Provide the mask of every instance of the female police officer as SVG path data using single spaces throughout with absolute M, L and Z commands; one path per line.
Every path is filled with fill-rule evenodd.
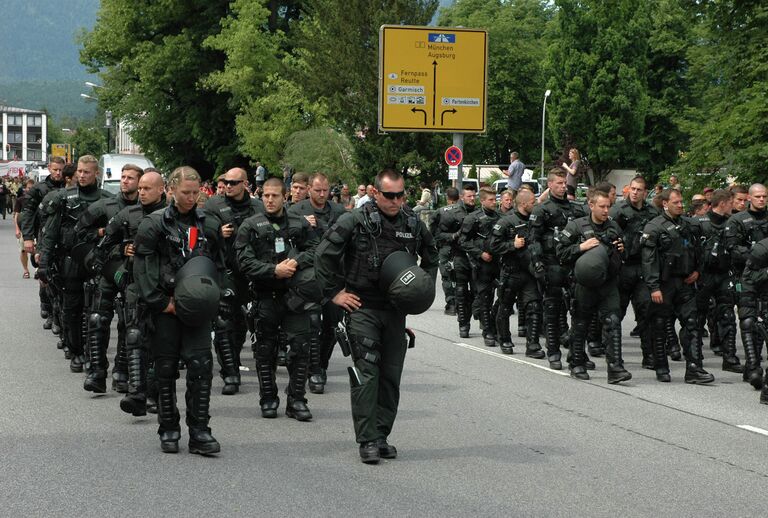
M 211 339 L 212 320 L 217 312 L 220 298 L 219 273 L 222 269 L 215 223 L 206 220 L 204 212 L 196 207 L 200 184 L 200 175 L 190 167 L 184 166 L 175 169 L 168 180 L 173 200 L 168 207 L 148 215 L 140 224 L 135 242 L 134 275 L 140 296 L 151 314 L 154 331 L 150 339 L 158 383 L 158 421 L 162 452 L 177 453 L 180 434 L 179 415 L 176 403 L 175 381 L 178 377 L 178 358 L 183 358 L 187 364 L 186 421 L 190 431 L 189 452 L 206 455 L 220 452 L 220 446 L 208 429 L 212 368 Z

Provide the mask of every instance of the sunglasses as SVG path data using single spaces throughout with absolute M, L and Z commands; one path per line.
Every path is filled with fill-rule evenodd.
M 227 179 L 221 181 L 227 186 L 235 186 L 240 184 L 243 183 L 243 180 L 225 180 Z
M 390 200 L 399 199 L 404 197 L 405 193 L 404 191 L 395 192 L 391 192 L 379 191 L 385 198 Z

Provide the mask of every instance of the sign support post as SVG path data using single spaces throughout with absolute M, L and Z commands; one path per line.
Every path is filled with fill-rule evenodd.
M 460 149 L 463 153 L 464 133 L 453 133 L 453 145 Z M 457 173 L 456 188 L 461 192 L 462 183 L 463 179 L 462 168 L 462 163 L 457 164 Z

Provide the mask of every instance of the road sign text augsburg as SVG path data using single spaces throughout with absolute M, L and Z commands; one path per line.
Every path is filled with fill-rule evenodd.
M 484 133 L 486 128 L 487 80 L 487 32 L 483 30 L 383 25 L 380 30 L 379 87 L 379 130 L 384 132 L 395 131 L 418 131 L 464 133 Z

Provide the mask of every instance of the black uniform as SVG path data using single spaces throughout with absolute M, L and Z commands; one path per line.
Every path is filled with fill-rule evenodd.
M 730 215 L 722 216 L 711 210 L 704 216 L 697 218 L 700 225 L 703 242 L 702 257 L 702 275 L 698 284 L 697 309 L 700 337 L 706 323 L 711 299 L 715 301 L 715 320 L 717 328 L 711 334 L 720 337 L 723 357 L 722 369 L 733 372 L 744 372 L 736 353 L 736 340 L 737 328 L 734 310 L 735 300 L 735 285 L 731 272 L 731 257 L 725 245 L 724 231 Z
M 642 238 L 642 256 L 643 276 L 650 292 L 661 291 L 664 303 L 656 304 L 652 300 L 649 311 L 649 322 L 652 328 L 652 341 L 657 379 L 666 382 L 670 381 L 669 368 L 665 347 L 666 337 L 666 322 L 672 314 L 676 315 L 682 326 L 681 343 L 686 361 L 685 382 L 690 383 L 706 383 L 714 381 L 714 377 L 703 369 L 702 345 L 699 336 L 696 306 L 696 287 L 683 281 L 693 273 L 701 271 L 701 237 L 698 233 L 699 227 L 694 221 L 684 215 L 673 219 L 665 212 L 652 220 L 645 226 Z
M 500 262 L 499 291 L 499 306 L 496 318 L 496 328 L 501 346 L 502 352 L 512 353 L 512 342 L 509 324 L 509 318 L 512 313 L 512 305 L 517 299 L 520 317 L 526 316 L 526 356 L 540 359 L 545 356 L 539 343 L 539 335 L 541 323 L 541 297 L 536 280 L 531 273 L 530 242 L 530 229 L 529 216 L 516 211 L 511 211 L 494 225 L 490 241 L 490 251 Z M 518 235 L 526 240 L 522 248 L 515 248 L 515 239 Z
M 614 221 L 610 219 L 600 224 L 594 222 L 591 216 L 585 216 L 569 222 L 557 238 L 556 247 L 558 257 L 563 265 L 573 266 L 578 258 L 584 254 L 579 245 L 592 238 L 596 238 L 606 250 L 609 258 L 606 281 L 598 287 L 584 286 L 577 281 L 574 285 L 574 311 L 572 318 L 571 351 L 570 359 L 572 376 L 582 379 L 590 379 L 586 369 L 585 341 L 589 322 L 597 315 L 607 342 L 606 355 L 609 384 L 631 379 L 631 375 L 624 369 L 622 354 L 620 303 L 618 287 L 618 277 L 622 255 L 615 243 L 623 238 L 620 226 Z
M 760 402 L 768 405 L 768 379 L 756 379 L 762 373 L 759 357 L 754 356 L 757 349 L 754 344 L 757 333 L 765 336 L 768 331 L 768 237 L 756 243 L 748 254 L 746 264 L 741 276 L 741 285 L 739 315 L 742 324 L 741 329 L 746 352 L 745 381 L 749 381 L 756 390 L 762 387 Z
M 125 320 L 123 294 L 116 284 L 113 274 L 123 261 L 118 245 L 112 245 L 108 250 L 105 265 L 90 282 L 92 287 L 86 287 L 86 310 L 90 311 L 88 325 L 88 348 L 89 356 L 88 375 L 84 383 L 85 390 L 101 393 L 106 391 L 106 378 L 108 366 L 106 355 L 108 349 L 110 325 L 116 308 L 118 313 L 118 333 L 117 348 L 112 375 L 112 386 L 114 390 L 123 393 L 127 392 L 128 374 L 127 356 L 125 345 Z M 103 238 L 99 234 L 99 229 L 105 229 L 114 216 L 124 208 L 136 204 L 138 199 L 128 200 L 122 194 L 113 198 L 104 198 L 90 205 L 80 218 L 75 228 L 78 243 L 87 243 L 95 246 Z
M 499 214 L 494 210 L 481 208 L 463 219 L 459 241 L 459 245 L 466 255 L 471 268 L 476 287 L 476 294 L 473 306 L 473 314 L 479 315 L 483 328 L 483 335 L 486 346 L 496 346 L 496 331 L 495 321 L 492 317 L 493 298 L 498 271 L 498 261 L 494 255 L 489 263 L 485 261 L 481 257 L 484 252 L 490 253 L 489 241 L 494 227 L 499 218 Z
M 535 207 L 530 218 L 531 226 L 531 258 L 537 278 L 543 285 L 544 324 L 548 358 L 552 367 L 558 370 L 562 368 L 560 346 L 561 337 L 567 330 L 567 308 L 563 298 L 569 284 L 568 270 L 560 265 L 555 248 L 556 240 L 569 221 L 585 215 L 584 206 L 566 199 L 560 199 L 550 195 L 545 202 Z
M 622 228 L 625 251 L 624 260 L 620 273 L 619 286 L 621 317 L 623 321 L 630 302 L 632 303 L 640 339 L 644 367 L 653 368 L 653 355 L 647 323 L 647 316 L 650 304 L 650 294 L 642 276 L 642 248 L 640 243 L 644 227 L 651 220 L 659 215 L 659 211 L 652 205 L 643 201 L 640 210 L 632 205 L 629 200 L 624 199 L 615 204 L 610 211 L 610 217 Z
M 359 309 L 349 314 L 347 327 L 352 355 L 358 377 L 351 380 L 351 403 L 356 439 L 361 445 L 361 451 L 378 448 L 382 455 L 390 455 L 386 440 L 392 429 L 397 412 L 400 394 L 399 386 L 407 347 L 405 335 L 405 314 L 392 305 L 378 286 L 381 265 L 389 254 L 396 251 L 404 251 L 421 257 L 421 267 L 435 278 L 438 266 L 437 249 L 433 239 L 427 228 L 409 208 L 405 207 L 394 217 L 389 217 L 380 212 L 375 202 L 370 202 L 342 216 L 324 237 L 317 249 L 315 259 L 317 280 L 325 298 L 330 300 L 343 289 L 358 295 L 363 303 Z
M 220 305 L 220 312 L 214 324 L 214 345 L 220 367 L 220 375 L 225 383 L 221 393 L 231 395 L 239 391 L 241 380 L 239 369 L 240 365 L 240 355 L 247 332 L 247 324 L 245 316 L 245 307 L 248 303 L 247 280 L 240 270 L 236 258 L 234 245 L 238 228 L 248 218 L 259 212 L 263 212 L 263 205 L 260 200 L 251 197 L 244 191 L 243 198 L 239 201 L 227 196 L 214 196 L 207 201 L 205 209 L 214 219 L 220 230 L 223 225 L 231 224 L 235 230 L 228 239 L 220 238 L 223 242 L 222 250 L 226 267 L 225 284 L 222 291 L 223 295 Z
M 445 300 L 445 313 L 449 315 L 456 315 L 456 302 L 455 298 L 456 284 L 453 273 L 451 241 L 442 242 L 440 238 L 440 224 L 442 219 L 447 213 L 455 210 L 460 207 L 459 203 L 455 203 L 440 208 L 434 212 L 430 220 L 429 229 L 433 235 L 438 246 L 439 264 L 439 269 L 441 277 L 441 282 Z
M 151 346 L 158 386 L 158 432 L 163 450 L 170 452 L 178 451 L 178 442 L 180 435 L 179 414 L 176 403 L 176 382 L 180 357 L 186 362 L 186 422 L 189 428 L 191 453 L 217 453 L 220 448 L 217 441 L 210 435 L 209 413 L 212 371 L 211 336 L 212 322 L 202 320 L 199 326 L 186 326 L 175 314 L 164 313 L 174 295 L 175 273 L 191 258 L 199 256 L 211 257 L 223 274 L 224 267 L 219 249 L 218 228 L 214 221 L 209 221 L 202 209 L 193 209 L 185 214 L 180 214 L 174 203 L 147 216 L 140 223 L 136 237 L 133 275 L 140 298 L 151 316 L 153 328 Z
M 760 309 L 759 297 L 754 296 L 754 287 L 744 289 L 742 277 L 745 270 L 747 260 L 754 244 L 768 238 L 768 211 L 764 210 L 758 211 L 750 209 L 733 215 L 728 219 L 724 230 L 725 246 L 731 257 L 732 264 L 730 269 L 738 274 L 735 279 L 736 299 L 738 310 L 739 324 L 745 355 L 745 364 L 743 378 L 758 389 L 762 386 L 762 371 L 761 364 L 763 337 L 757 327 Z
M 84 362 L 83 327 L 85 322 L 83 313 L 85 300 L 83 284 L 87 277 L 87 273 L 83 264 L 70 255 L 73 247 L 77 244 L 75 227 L 81 216 L 89 206 L 104 197 L 113 197 L 110 193 L 98 188 L 96 184 L 83 187 L 73 186 L 56 192 L 47 208 L 48 214 L 42 238 L 42 247 L 38 274 L 42 280 L 46 281 L 49 265 L 55 263 L 61 280 L 62 302 L 62 328 L 67 337 L 67 344 L 73 356 L 71 360 L 70 367 L 73 372 L 82 372 Z
M 308 223 L 303 217 L 283 210 L 278 214 L 257 214 L 245 220 L 238 231 L 235 247 L 240 270 L 251 283 L 253 340 L 252 345 L 260 387 L 260 404 L 263 417 L 275 418 L 279 402 L 275 375 L 278 334 L 281 328 L 286 332 L 289 345 L 288 359 L 287 363 L 290 379 L 286 392 L 288 396 L 286 415 L 304 421 L 313 418 L 306 404 L 305 388 L 308 375 L 310 341 L 314 330 L 310 322 L 310 314 L 320 314 L 317 302 L 307 301 L 294 289 L 289 289 L 293 284 L 287 279 L 278 279 L 275 275 L 275 265 L 289 258 L 295 259 L 298 264 L 293 280 L 298 279 L 300 275 L 308 273 L 311 283 L 314 249 L 313 236 Z
M 447 264 L 450 269 L 450 274 L 455 286 L 455 297 L 458 323 L 461 337 L 469 337 L 472 298 L 474 293 L 474 286 L 471 268 L 465 252 L 461 248 L 459 242 L 463 220 L 475 210 L 474 206 L 468 207 L 462 202 L 455 204 L 456 208 L 443 214 L 440 219 L 435 237 L 436 242 L 442 247 L 447 249 Z
M 326 372 L 336 341 L 336 328 L 342 316 L 340 309 L 333 302 L 328 301 L 322 305 L 322 315 L 310 315 L 312 324 L 318 331 L 318 335 L 313 337 L 310 348 L 310 369 L 309 388 L 312 393 L 323 393 L 327 378 Z M 318 209 L 313 206 L 309 198 L 290 206 L 289 212 L 302 217 L 315 215 L 316 227 L 310 227 L 310 232 L 314 235 L 313 242 L 318 244 L 325 233 L 346 211 L 342 205 L 327 201 L 325 207 Z
M 104 236 L 95 250 L 95 271 L 100 272 L 109 258 L 115 256 L 115 248 L 120 258 L 120 264 L 114 271 L 113 280 L 119 277 L 119 282 L 114 281 L 124 300 L 123 308 L 125 321 L 125 342 L 128 371 L 128 382 L 127 393 L 120 403 L 121 409 L 136 416 L 146 415 L 147 387 L 147 371 L 149 363 L 148 350 L 150 316 L 144 304 L 140 304 L 137 287 L 133 281 L 133 259 L 124 255 L 126 245 L 132 244 L 138 231 L 139 224 L 144 217 L 166 207 L 165 196 L 155 204 L 146 206 L 139 204 L 127 206 L 111 218 L 105 229 Z

